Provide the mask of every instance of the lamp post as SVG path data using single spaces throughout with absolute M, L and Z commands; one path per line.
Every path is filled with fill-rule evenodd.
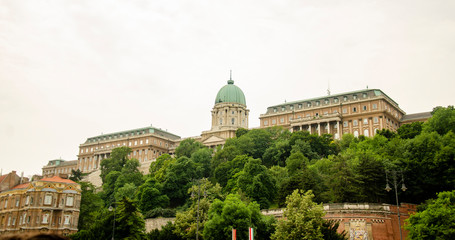
M 114 205 L 114 209 L 111 205 L 108 209 L 110 211 L 112 211 L 113 209 L 114 213 L 114 219 L 113 223 L 112 236 L 112 240 L 115 240 L 115 228 L 116 212 L 115 203 L 112 205 Z
M 204 180 L 202 179 L 198 179 L 200 180 L 193 181 L 193 186 L 197 186 L 197 212 L 196 229 L 196 240 L 198 240 L 199 221 L 199 206 L 200 200 L 201 184 L 201 180 Z M 196 197 L 193 189 L 191 193 L 191 198 L 193 199 Z M 206 197 L 206 192 L 204 187 L 204 198 Z M 201 186 L 203 187 L 205 186 Z
M 403 192 L 407 190 L 406 185 L 405 187 L 403 175 L 401 171 L 399 172 L 401 175 L 401 180 L 399 181 L 397 181 L 397 171 L 393 170 L 394 171 L 390 171 L 390 172 L 392 175 L 393 182 L 390 183 L 394 185 L 393 186 L 395 193 L 397 209 L 398 223 L 400 234 L 400 240 L 402 240 L 401 220 L 400 219 L 400 210 L 399 205 L 398 194 L 397 189 L 399 184 L 402 183 L 402 185 L 401 189 Z M 388 172 L 386 170 L 386 185 L 385 190 L 388 192 L 393 189 L 389 186 Z

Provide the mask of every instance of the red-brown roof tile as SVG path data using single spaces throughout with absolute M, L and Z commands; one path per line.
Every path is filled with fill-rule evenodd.
M 20 184 L 12 188 L 13 189 L 22 189 L 28 187 L 30 183 L 23 183 L 25 184 Z
M 0 183 L 9 175 L 8 174 L 0 176 Z
M 64 183 L 75 184 L 75 182 L 71 180 L 68 179 L 64 179 L 58 176 L 52 176 L 54 177 L 47 178 L 43 178 L 38 181 L 56 182 Z

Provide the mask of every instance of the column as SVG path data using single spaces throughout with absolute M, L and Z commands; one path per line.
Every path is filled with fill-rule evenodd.
M 340 129 L 340 121 L 337 121 L 337 127 L 338 139 L 342 138 L 341 137 L 341 135 L 340 132 L 341 132 Z
M 320 123 L 318 123 L 318 135 L 321 136 Z
M 308 125 L 308 130 L 310 134 L 312 133 L 311 130 L 311 124 Z
M 330 122 L 327 122 L 327 123 L 328 134 L 332 133 L 330 131 Z

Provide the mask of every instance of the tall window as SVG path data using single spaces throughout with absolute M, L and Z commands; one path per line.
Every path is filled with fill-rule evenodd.
M 358 121 L 357 120 L 353 120 L 353 126 L 358 126 Z
M 232 125 L 234 125 L 235 121 L 235 119 L 233 117 L 231 120 Z
M 66 206 L 73 206 L 74 198 L 73 196 L 68 196 L 66 200 Z
M 52 195 L 48 194 L 46 196 L 45 194 L 44 203 L 46 205 L 51 205 L 52 201 Z

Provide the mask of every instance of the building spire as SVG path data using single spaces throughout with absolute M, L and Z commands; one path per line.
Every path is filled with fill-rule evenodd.
M 230 79 L 228 80 L 228 84 L 234 84 L 234 81 L 232 79 L 232 70 L 230 70 Z

